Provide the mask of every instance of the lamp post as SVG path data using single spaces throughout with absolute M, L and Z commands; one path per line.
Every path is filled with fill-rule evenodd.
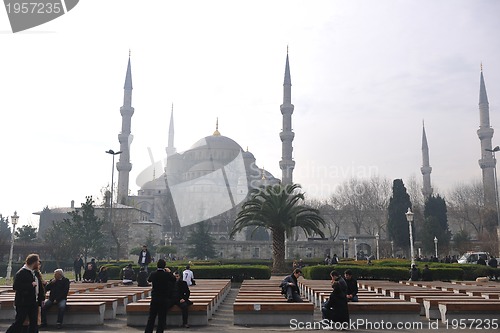
M 11 242 L 9 258 L 6 275 L 6 280 L 10 280 L 11 278 L 12 269 L 13 251 L 15 236 L 14 238 L 16 224 L 18 223 L 19 216 L 17 216 L 17 211 L 15 211 L 13 216 L 11 216 L 12 229 L 11 238 Z
M 438 258 L 438 241 L 437 237 L 434 237 L 435 251 L 435 257 Z
M 391 240 L 391 257 L 394 258 L 394 242 L 395 241 Z
M 115 155 L 121 154 L 123 152 L 121 151 L 115 152 L 111 149 L 105 152 L 112 155 L 112 169 L 111 188 L 110 208 L 110 224 L 112 227 L 113 223 L 113 199 L 114 183 L 114 179 L 115 159 Z M 118 257 L 117 260 L 119 259 Z
M 405 214 L 408 222 L 409 224 L 409 230 L 410 246 L 411 264 L 412 266 L 415 264 L 414 257 L 414 249 L 413 240 L 412 229 L 412 225 L 414 214 L 409 207 L 408 210 Z
M 354 244 L 354 249 L 355 261 L 357 261 L 358 260 L 357 255 L 357 239 L 355 238 L 353 238 Z
M 379 250 L 379 238 L 380 236 L 378 232 L 377 232 L 375 236 L 376 240 L 376 259 L 378 260 L 380 259 Z
M 346 239 L 343 239 L 343 258 L 346 258 Z
M 166 246 L 168 242 L 168 234 L 166 233 L 164 237 L 164 245 Z
M 499 245 L 500 243 L 500 210 L 499 203 L 498 182 L 497 178 L 496 161 L 496 152 L 500 151 L 500 146 L 496 146 L 495 148 L 491 149 L 485 149 L 485 151 L 491 152 L 493 155 L 493 159 L 495 163 L 494 173 L 495 189 L 495 197 L 497 213 L 497 234 Z M 499 255 L 500 257 L 500 244 L 498 247 Z

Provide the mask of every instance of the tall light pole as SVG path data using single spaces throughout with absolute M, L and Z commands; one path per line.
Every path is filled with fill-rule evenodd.
M 358 259 L 357 256 L 358 258 L 357 253 L 357 239 L 355 238 L 353 238 L 354 244 L 354 249 L 355 261 L 359 260 Z
M 409 231 L 410 245 L 411 265 L 413 266 L 415 264 L 414 255 L 413 234 L 412 233 L 412 225 L 414 214 L 409 207 L 408 210 L 405 214 L 408 222 L 409 224 Z
M 380 236 L 378 232 L 377 232 L 375 236 L 376 240 L 376 259 L 378 260 L 380 259 L 379 250 L 379 238 Z
M 391 257 L 394 258 L 394 242 L 395 241 L 391 240 Z
M 105 152 L 112 155 L 112 169 L 111 188 L 110 208 L 110 226 L 113 226 L 113 199 L 114 183 L 114 179 L 115 159 L 115 155 L 118 155 L 122 153 L 122 151 L 115 152 L 111 149 Z M 117 260 L 119 259 L 118 257 Z
M 346 258 L 346 239 L 343 239 L 343 258 Z
M 13 251 L 15 236 L 15 229 L 16 225 L 18 222 L 19 216 L 17 216 L 17 211 L 15 211 L 13 216 L 11 216 L 12 229 L 11 238 L 11 242 L 9 258 L 6 275 L 6 280 L 10 280 L 11 278 L 12 269 Z
M 495 197 L 497 213 L 497 231 L 498 245 L 499 257 L 500 255 L 500 214 L 498 186 L 496 163 L 496 152 L 500 151 L 500 146 L 496 146 L 495 148 L 491 149 L 484 149 L 487 151 L 491 152 L 493 155 L 493 159 L 495 163 L 494 173 L 495 189 Z
M 438 240 L 436 236 L 434 237 L 435 251 L 435 257 L 438 258 Z

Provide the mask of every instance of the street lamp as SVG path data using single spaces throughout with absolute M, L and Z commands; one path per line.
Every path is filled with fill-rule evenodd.
M 494 174 L 495 188 L 495 197 L 497 213 L 497 235 L 499 243 L 500 244 L 500 210 L 499 203 L 498 182 L 497 178 L 496 161 L 496 152 L 500 151 L 500 146 L 496 146 L 495 148 L 491 149 L 486 149 L 484 150 L 490 152 L 493 154 L 493 158 L 495 162 Z M 499 257 L 500 255 L 500 245 L 499 245 L 498 249 L 499 253 Z
M 12 269 L 13 251 L 15 237 L 15 229 L 16 225 L 18 222 L 19 216 L 17 216 L 17 211 L 15 211 L 13 216 L 11 216 L 12 229 L 11 238 L 11 242 L 9 258 L 6 275 L 6 280 L 10 280 L 11 278 Z
M 355 238 L 353 238 L 354 244 L 354 249 L 355 261 L 357 261 L 358 260 L 357 255 L 357 239 Z
M 380 259 L 379 250 L 379 236 L 380 238 L 378 231 L 375 236 L 376 240 L 376 259 L 378 260 Z
M 409 207 L 408 210 L 405 214 L 409 225 L 409 229 L 410 247 L 411 263 L 412 267 L 415 263 L 414 258 L 413 233 L 412 235 L 412 223 L 414 215 L 411 210 Z
M 121 151 L 115 152 L 111 149 L 105 152 L 112 155 L 112 170 L 111 189 L 110 208 L 110 224 L 112 227 L 113 215 L 113 197 L 114 183 L 114 179 L 115 159 L 115 155 L 121 154 L 123 152 Z M 119 254 L 120 253 L 116 254 L 119 255 Z M 117 260 L 119 259 L 118 257 Z
M 346 239 L 343 239 L 343 258 L 346 258 Z
M 391 240 L 391 257 L 394 258 L 394 242 L 395 241 Z
M 437 237 L 434 237 L 435 251 L 435 257 L 438 258 L 438 241 Z

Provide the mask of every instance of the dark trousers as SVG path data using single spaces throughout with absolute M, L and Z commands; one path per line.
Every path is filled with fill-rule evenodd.
M 21 332 L 24 320 L 28 317 L 29 321 L 28 333 L 37 333 L 38 331 L 37 318 L 38 320 L 38 306 L 35 304 L 31 306 L 16 306 L 16 314 L 14 323 L 7 329 L 6 333 L 16 333 Z
M 191 303 L 187 301 L 182 302 L 178 301 L 174 304 L 176 305 L 181 309 L 182 319 L 182 325 L 184 325 L 188 324 L 188 308 Z
M 297 291 L 291 286 L 287 286 L 286 293 L 287 298 L 289 301 L 298 302 L 303 302 L 303 301 Z
M 80 281 L 82 280 L 82 276 L 81 271 L 80 269 L 76 270 L 75 268 L 75 281 Z
M 153 331 L 155 321 L 158 316 L 158 321 L 156 333 L 163 333 L 165 328 L 167 310 L 169 306 L 169 302 L 166 300 L 159 300 L 161 301 L 152 300 L 150 303 L 149 315 L 145 331 L 145 333 L 152 333 Z

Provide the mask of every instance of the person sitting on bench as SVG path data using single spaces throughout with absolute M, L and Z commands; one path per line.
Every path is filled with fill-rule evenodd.
M 292 274 L 288 276 L 281 282 L 280 286 L 282 290 L 282 294 L 286 297 L 288 302 L 303 302 L 300 296 L 300 291 L 298 287 L 297 279 L 302 273 L 301 268 L 295 268 Z

